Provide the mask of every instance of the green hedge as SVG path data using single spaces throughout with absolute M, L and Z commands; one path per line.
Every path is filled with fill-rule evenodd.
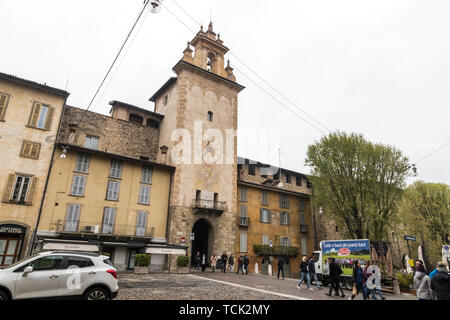
M 178 256 L 177 259 L 177 266 L 180 267 L 184 267 L 188 266 L 189 262 L 189 257 L 187 256 Z
M 396 276 L 398 280 L 399 284 L 400 287 L 405 288 L 409 288 L 410 285 L 413 284 L 413 280 L 414 276 L 411 274 L 407 274 L 397 273 Z
M 299 248 L 297 247 L 281 246 L 275 246 L 271 247 L 268 245 L 254 244 L 253 248 L 255 253 L 260 254 L 265 254 L 282 255 L 290 257 L 297 257 L 299 254 Z
M 135 261 L 135 265 L 139 267 L 148 267 L 150 264 L 150 255 L 148 254 L 136 254 Z

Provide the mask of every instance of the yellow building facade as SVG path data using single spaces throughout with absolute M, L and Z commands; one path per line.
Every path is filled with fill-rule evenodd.
M 27 255 L 39 215 L 51 159 L 63 109 L 68 93 L 62 90 L 45 85 L 6 74 L 0 73 L 0 145 L 2 152 L 0 159 L 0 190 L 1 194 L 0 211 L 0 266 L 11 264 Z

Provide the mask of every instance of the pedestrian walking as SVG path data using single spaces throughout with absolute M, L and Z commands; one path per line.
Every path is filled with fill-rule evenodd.
M 351 299 L 352 301 L 361 291 L 363 294 L 363 299 L 366 300 L 366 293 L 363 288 L 364 288 L 365 281 L 364 276 L 364 272 L 361 266 L 361 261 L 355 261 L 355 264 L 353 270 L 353 282 L 354 282 Z
M 372 295 L 373 299 L 376 300 L 377 300 L 375 295 L 374 288 L 371 289 L 367 286 L 369 277 L 372 275 L 370 273 L 369 275 L 368 268 L 370 267 L 371 263 L 372 262 L 368 261 L 363 269 L 364 278 L 363 291 L 364 293 L 365 291 L 366 298 L 370 299 L 370 295 Z M 374 281 L 375 279 L 371 280 Z
M 281 271 L 282 275 L 282 279 L 284 280 L 284 270 L 285 258 L 283 256 L 279 256 L 277 265 L 278 267 L 278 272 L 277 279 L 279 279 L 280 273 Z
M 246 272 L 244 273 L 248 275 L 248 270 L 249 260 L 246 254 L 244 257 L 243 263 L 245 271 Z
M 329 263 L 328 265 L 329 273 L 330 287 L 329 292 L 325 295 L 331 296 L 333 289 L 335 292 L 335 296 L 339 296 L 339 292 L 343 293 L 342 294 L 341 297 L 345 296 L 340 286 L 340 275 L 343 273 L 342 270 L 333 257 L 329 257 L 331 258 L 328 258 Z
M 217 259 L 216 254 L 213 254 L 210 260 L 211 268 L 212 272 L 215 272 L 216 265 L 217 263 Z
M 432 296 L 437 300 L 450 300 L 450 276 L 447 270 L 446 266 L 443 262 L 439 262 L 437 267 L 438 271 L 433 277 L 431 281 L 430 287 L 432 291 Z
M 314 280 L 318 289 L 322 289 L 319 284 L 319 283 L 315 269 L 315 265 L 314 256 L 311 256 L 309 260 L 307 262 L 309 267 L 309 271 L 311 283 L 311 285 L 313 280 Z
M 311 282 L 310 278 L 308 265 L 306 256 L 304 256 L 300 265 L 300 280 L 297 285 L 297 289 L 301 289 L 300 285 L 305 281 L 307 285 L 307 289 L 313 291 L 313 290 L 311 287 Z
M 201 255 L 199 251 L 196 254 L 194 262 L 195 270 L 199 270 L 201 265 Z
M 413 279 L 414 287 L 417 291 L 416 295 L 417 295 L 418 300 L 432 300 L 432 295 L 430 287 L 431 283 L 431 279 L 430 276 L 426 275 L 426 273 L 422 271 L 417 271 L 416 267 L 416 272 Z
M 233 272 L 234 272 L 234 259 L 232 254 L 231 253 L 228 259 L 228 271 Z
M 202 268 L 202 272 L 205 272 L 206 268 L 206 254 L 203 254 L 202 256 L 202 260 L 201 264 Z
M 226 273 L 226 264 L 228 260 L 228 256 L 227 256 L 226 252 L 223 252 L 222 256 L 221 257 L 222 268 L 221 269 L 222 272 Z
M 376 300 L 376 293 L 380 296 L 382 300 L 386 300 L 386 299 L 383 295 L 381 291 L 381 281 L 376 279 L 375 280 L 375 287 L 373 293 L 373 299 Z M 371 271 L 374 273 L 375 273 L 375 270 Z
M 244 272 L 243 271 L 243 261 L 240 256 L 239 258 L 238 256 L 238 266 L 237 273 L 238 275 L 240 270 L 241 271 L 243 275 Z

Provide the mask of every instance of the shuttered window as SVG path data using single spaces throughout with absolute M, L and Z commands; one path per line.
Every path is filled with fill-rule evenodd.
M 123 165 L 122 161 L 117 160 L 113 159 L 112 161 L 111 159 L 111 164 L 110 177 L 113 178 L 120 179 L 121 177 L 122 169 L 122 165 Z
M 288 209 L 289 207 L 288 195 L 286 194 L 282 194 L 282 192 L 279 196 L 279 202 L 280 208 Z
M 299 210 L 304 211 L 305 209 L 305 201 L 304 199 L 300 199 L 299 202 Z
M 20 157 L 28 158 L 36 160 L 39 158 L 40 151 L 41 147 L 41 143 L 36 143 L 29 141 L 24 140 L 22 144 L 22 145 L 20 153 Z
M 9 102 L 9 95 L 1 93 L 0 94 L 0 121 L 4 120 L 6 112 L 7 107 Z
M 269 245 L 269 235 L 263 235 L 262 238 L 262 244 L 265 245 Z
M 119 196 L 119 194 L 120 182 L 110 180 L 108 183 L 107 196 L 106 200 L 117 201 Z
M 300 221 L 300 225 L 306 225 L 306 218 L 305 214 L 300 214 L 299 217 Z
M 107 234 L 112 234 L 113 232 L 115 220 L 116 210 L 115 208 L 108 208 L 108 207 L 104 209 L 104 213 L 102 227 L 102 233 Z
M 73 179 L 73 182 L 71 190 L 71 195 L 78 196 L 84 196 L 84 192 L 85 188 L 86 178 L 85 176 L 81 176 L 75 175 Z
M 76 232 L 78 227 L 80 212 L 80 208 L 82 207 L 78 204 L 69 204 L 67 210 L 67 214 L 66 218 L 65 229 L 63 229 L 67 232 Z
M 261 204 L 266 205 L 268 205 L 268 192 L 266 191 L 261 191 Z
M 240 233 L 240 252 L 242 253 L 246 253 L 247 251 L 247 234 L 245 233 Z
M 29 119 L 28 124 L 28 126 L 37 128 L 45 130 L 50 130 L 52 122 L 54 111 L 55 108 L 49 106 L 44 104 L 38 103 L 34 103 L 32 109 Z
M 142 169 L 142 173 L 141 182 L 150 184 L 152 183 L 152 179 L 153 169 L 150 167 L 143 167 Z
M 290 225 L 290 216 L 288 212 L 280 212 L 280 224 L 283 225 Z
M 288 237 L 281 237 L 281 246 L 288 247 L 286 246 L 291 246 L 291 239 Z
M 140 187 L 139 202 L 137 203 L 142 204 L 149 205 L 150 203 L 150 194 L 151 186 L 149 185 L 145 185 L 141 184 Z
M 264 208 L 261 208 L 260 211 L 260 222 L 265 223 L 271 223 L 271 215 L 269 210 Z
M 25 203 L 25 201 L 28 191 L 30 184 L 32 178 L 30 177 L 18 175 L 17 174 L 15 183 L 11 200 L 16 201 L 20 203 Z
M 2 199 L 3 202 L 14 202 L 20 204 L 32 205 L 36 193 L 37 183 L 37 179 L 36 177 L 20 175 L 10 174 L 6 185 Z
M 247 199 L 247 188 L 243 187 L 240 187 L 240 201 L 245 201 L 246 203 Z
M 90 155 L 83 153 L 79 153 L 77 161 L 75 171 L 82 173 L 88 173 L 89 164 L 90 160 Z
M 99 142 L 99 138 L 94 136 L 86 135 L 85 144 L 84 146 L 87 148 L 94 150 L 97 150 L 98 148 Z
M 147 219 L 148 213 L 145 211 L 142 211 L 138 212 L 136 228 L 136 235 L 139 236 L 145 236 L 146 234 Z
M 308 255 L 307 242 L 307 238 L 301 238 L 301 245 L 302 255 Z

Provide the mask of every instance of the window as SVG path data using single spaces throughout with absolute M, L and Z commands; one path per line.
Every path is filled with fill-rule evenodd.
M 69 204 L 67 210 L 67 215 L 66 220 L 65 227 L 64 231 L 69 232 L 76 232 L 78 228 L 79 219 L 81 206 L 77 204 Z
M 111 164 L 110 177 L 113 178 L 119 179 L 121 178 L 122 168 L 123 165 L 121 161 L 113 159 L 112 161 L 111 159 Z
M 143 120 L 144 120 L 142 116 L 135 114 L 130 114 L 129 117 L 129 122 L 135 123 L 141 125 L 143 124 Z
M 280 178 L 280 171 L 277 172 L 277 173 L 273 175 L 273 179 L 275 180 L 279 180 Z
M 114 232 L 113 231 L 115 221 L 116 209 L 114 208 L 106 208 L 105 207 L 104 212 L 102 227 L 102 233 L 106 234 L 110 234 Z
M 306 225 L 306 218 L 305 213 L 304 215 L 303 213 L 299 215 L 300 225 Z
M 290 217 L 288 212 L 280 212 L 280 224 L 283 225 L 290 225 Z
M 245 233 L 240 233 L 240 252 L 244 252 L 243 253 L 247 252 L 247 234 Z
M 77 161 L 75 171 L 82 173 L 88 173 L 89 164 L 90 160 L 90 155 L 83 153 L 79 153 Z
M 287 174 L 285 175 L 286 181 L 286 183 L 289 183 L 290 185 L 291 181 L 291 176 Z
M 153 119 L 147 119 L 146 124 L 147 126 L 158 129 L 159 127 L 159 122 Z
M 305 201 L 304 199 L 300 199 L 299 202 L 299 210 L 304 211 L 305 209 Z
M 37 182 L 37 178 L 31 176 L 10 174 L 8 177 L 6 188 L 2 200 L 4 202 L 9 202 L 13 201 L 19 204 L 32 204 L 36 191 Z
M 280 194 L 279 197 L 279 202 L 280 208 L 288 209 L 289 207 L 288 195 L 286 194 Z
M 0 121 L 3 121 L 5 117 L 7 106 L 8 108 L 9 98 L 10 96 L 6 94 L 2 93 L 0 93 Z
M 114 201 L 118 201 L 119 194 L 120 182 L 111 180 L 108 182 L 107 195 L 106 200 Z
M 147 220 L 148 213 L 145 211 L 142 211 L 138 212 L 138 213 L 136 229 L 136 235 L 139 236 L 145 236 L 146 232 Z
M 215 70 L 215 56 L 211 51 L 207 56 L 207 71 L 213 72 L 217 72 Z
M 15 272 L 22 272 L 24 271 L 26 267 L 30 266 L 33 268 L 33 272 L 39 271 L 43 271 L 56 270 L 61 269 L 61 264 L 63 260 L 63 256 L 48 256 L 38 259 L 37 259 L 15 270 Z
M 269 223 L 271 222 L 271 218 L 270 211 L 268 209 L 262 208 L 260 210 L 260 222 L 265 223 Z
M 96 150 L 98 149 L 99 142 L 99 138 L 94 136 L 86 135 L 85 143 L 85 147 L 89 149 Z
M 302 186 L 302 180 L 300 176 L 296 176 L 296 185 L 298 186 Z
M 140 204 L 149 205 L 150 203 L 150 196 L 151 186 L 149 185 L 145 185 L 141 184 L 140 187 L 139 199 L 138 203 Z
M 257 166 L 253 165 L 248 165 L 248 174 L 251 175 L 255 176 L 255 167 Z
M 286 247 L 291 246 L 291 239 L 288 237 L 281 237 L 281 246 Z
M 265 245 L 269 245 L 269 235 L 263 235 L 262 238 L 262 244 Z
M 209 111 L 207 115 L 207 121 L 212 122 L 213 120 L 213 112 Z
M 20 157 L 28 158 L 36 160 L 39 158 L 40 148 L 41 150 L 41 145 L 40 143 L 36 143 L 29 141 L 24 140 L 22 144 L 21 150 L 20 153 Z
M 268 205 L 268 192 L 266 191 L 262 191 L 261 194 L 261 204 L 266 205 Z
M 168 96 L 167 94 L 164 98 L 163 104 L 165 107 L 168 103 Z
M 243 187 L 240 187 L 240 201 L 245 201 L 246 203 L 247 199 L 247 188 Z
M 152 180 L 153 168 L 149 167 L 143 167 L 142 170 L 142 174 L 141 181 L 142 183 L 146 183 L 151 184 L 152 182 Z
M 240 205 L 240 217 L 247 218 L 248 214 L 247 216 L 247 205 Z
M 28 125 L 28 126 L 37 128 L 45 130 L 50 130 L 54 111 L 54 108 L 40 103 L 34 103 L 32 107 L 32 110 L 29 118 Z
M 302 255 L 307 256 L 308 254 L 307 242 L 307 238 L 301 238 L 301 245 Z
M 86 178 L 85 176 L 81 176 L 75 175 L 73 179 L 73 182 L 71 191 L 71 195 L 76 196 L 84 196 L 84 192 L 85 188 Z
M 71 256 L 67 256 L 67 262 L 68 260 L 67 267 L 69 268 L 75 266 L 75 267 L 84 268 L 92 266 L 94 266 L 94 264 L 90 258 L 85 257 Z

